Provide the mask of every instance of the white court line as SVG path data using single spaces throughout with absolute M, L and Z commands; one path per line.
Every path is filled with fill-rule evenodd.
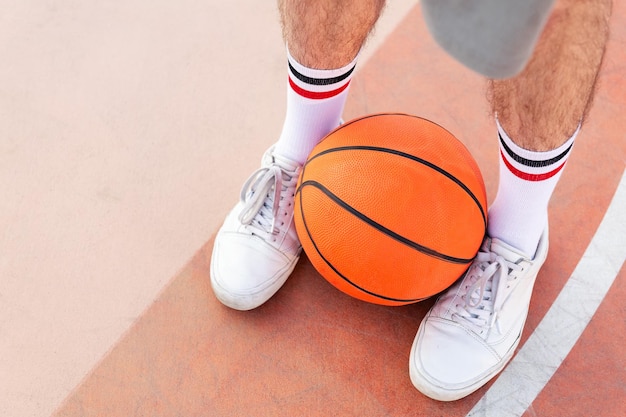
M 611 203 L 599 227 L 582 257 L 568 281 L 544 318 L 515 357 L 495 382 L 469 413 L 466 417 L 491 416 L 505 417 L 512 416 L 520 416 L 525 412 L 559 367 L 583 332 L 610 288 L 626 259 L 626 170 L 621 179 Z

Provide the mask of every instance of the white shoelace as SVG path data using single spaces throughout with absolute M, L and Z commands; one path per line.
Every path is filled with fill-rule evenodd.
M 289 204 L 294 195 L 286 195 L 290 192 L 293 194 L 297 177 L 295 173 L 284 172 L 276 163 L 272 165 L 258 169 L 247 180 L 242 188 L 240 196 L 241 201 L 244 205 L 239 217 L 239 221 L 254 229 L 253 233 L 258 235 L 266 240 L 279 233 L 283 224 L 277 225 L 280 209 Z
M 508 261 L 503 257 L 492 252 L 478 252 L 474 265 L 469 273 L 468 281 L 464 283 L 465 287 L 460 290 L 464 292 L 462 296 L 463 303 L 456 305 L 455 317 L 471 325 L 476 333 L 480 334 L 498 324 L 497 319 L 499 313 L 508 296 L 512 281 L 516 280 L 522 267 L 513 262 Z

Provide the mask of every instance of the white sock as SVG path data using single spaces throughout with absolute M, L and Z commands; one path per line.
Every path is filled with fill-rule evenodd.
M 347 97 L 352 74 L 356 64 L 357 58 L 343 68 L 328 70 L 320 70 L 307 68 L 296 62 L 294 58 L 288 53 L 289 75 L 287 93 L 287 110 L 282 132 L 275 148 L 276 153 L 302 164 L 305 162 L 312 149 L 331 131 L 339 126 L 340 120 Z
M 488 223 L 488 234 L 493 238 L 497 238 L 520 250 L 533 259 L 540 238 L 547 225 L 548 217 L 548 203 L 562 172 L 564 166 L 567 160 L 580 127 L 576 131 L 571 138 L 558 148 L 544 152 L 536 152 L 523 149 L 516 145 L 496 120 L 500 141 L 500 174 L 498 190 L 495 200 L 489 210 Z

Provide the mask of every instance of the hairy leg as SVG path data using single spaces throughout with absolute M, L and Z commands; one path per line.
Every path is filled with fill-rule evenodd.
M 324 69 L 340 68 L 353 60 L 358 53 L 378 18 L 385 4 L 385 0 L 278 0 L 284 39 L 288 46 L 291 54 L 299 63 L 309 68 Z
M 302 166 L 313 148 L 326 134 L 339 125 L 357 55 L 368 34 L 375 23 L 383 5 L 383 0 L 279 0 L 284 36 L 288 47 L 287 62 L 287 111 L 279 140 L 264 155 L 262 168 L 254 173 L 245 184 L 242 201 L 236 205 L 227 217 L 215 239 L 211 264 L 211 285 L 218 299 L 226 305 L 239 310 L 250 310 L 264 303 L 279 290 L 293 270 L 300 256 L 301 248 L 293 220 L 294 201 L 298 176 Z
M 597 76 L 601 65 L 609 30 L 609 22 L 612 0 L 563 0 L 558 2 L 539 40 L 531 60 L 521 74 L 511 79 L 490 81 L 489 86 L 490 101 L 502 127 L 520 147 L 535 151 L 545 151 L 556 148 L 571 137 L 585 117 L 593 98 Z

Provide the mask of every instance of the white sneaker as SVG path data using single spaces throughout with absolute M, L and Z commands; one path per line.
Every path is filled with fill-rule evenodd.
M 216 296 L 224 304 L 237 310 L 248 310 L 258 307 L 274 295 L 285 282 L 297 263 L 301 252 L 301 248 L 293 221 L 295 190 L 301 166 L 295 162 L 273 154 L 273 146 L 263 156 L 262 167 L 251 175 L 242 188 L 240 201 L 227 216 L 215 239 L 211 262 L 211 285 Z
M 548 234 L 547 228 L 540 240 L 534 259 L 528 259 L 517 250 L 497 239 L 486 238 L 467 274 L 441 296 L 421 323 L 411 350 L 409 368 L 411 380 L 417 389 L 431 398 L 442 401 L 451 401 L 465 397 L 482 386 L 503 369 L 512 357 L 519 342 L 526 319 L 533 287 L 538 271 L 546 259 L 548 248 Z

